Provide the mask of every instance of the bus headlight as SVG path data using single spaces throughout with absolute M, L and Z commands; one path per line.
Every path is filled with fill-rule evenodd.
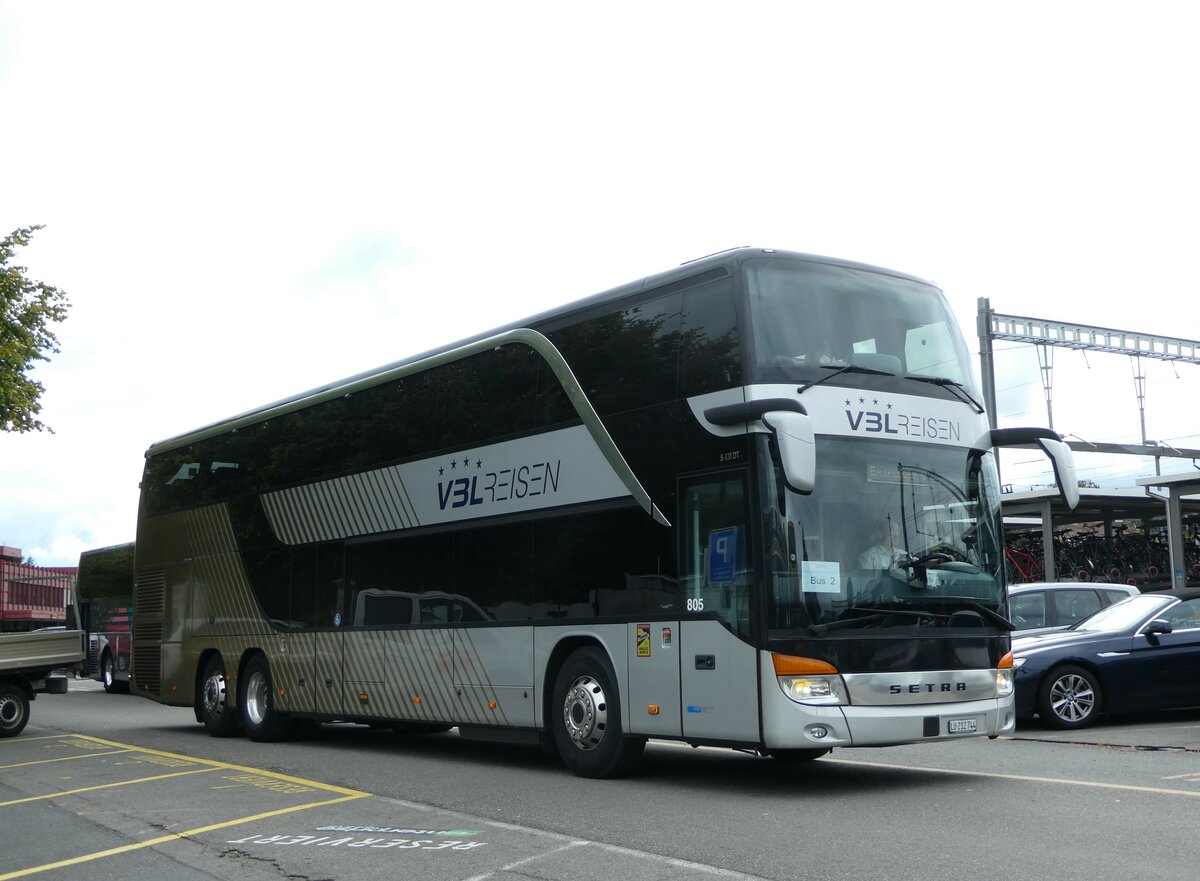
M 848 705 L 844 684 L 840 676 L 822 677 L 781 676 L 776 678 L 785 695 L 791 700 L 802 703 L 826 705 Z
M 998 697 L 1008 697 L 1014 693 L 1014 667 L 1019 666 L 1021 662 L 1014 662 L 1013 654 L 1009 652 L 1002 657 L 996 671 L 996 693 Z
M 771 658 L 780 688 L 787 697 L 795 702 L 823 705 L 848 705 L 849 701 L 843 679 L 834 666 L 822 660 L 773 653 Z
M 996 681 L 996 693 L 998 697 L 1006 697 L 1014 694 L 1014 678 L 1012 669 L 1002 669 L 997 670 Z

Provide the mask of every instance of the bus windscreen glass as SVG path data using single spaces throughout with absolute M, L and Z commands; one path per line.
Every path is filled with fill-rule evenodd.
M 748 266 L 747 275 L 755 352 L 754 379 L 769 382 L 815 380 L 851 363 L 853 355 L 888 356 L 882 363 L 894 363 L 897 371 L 906 376 L 946 379 L 969 386 L 974 383 L 969 356 L 942 292 L 931 286 L 911 279 L 850 267 L 810 262 L 774 262 Z M 846 379 L 862 385 L 862 375 L 848 374 Z
M 928 444 L 899 446 L 888 442 L 835 437 L 818 439 L 818 473 L 814 492 L 804 495 L 785 490 L 785 511 L 778 517 L 767 543 L 771 581 L 768 627 L 770 637 L 846 636 L 848 631 L 917 626 L 929 634 L 944 628 L 987 627 L 994 631 L 1000 623 L 993 613 L 1003 613 L 1002 548 L 997 528 L 999 502 L 988 489 L 995 477 L 991 455 L 972 454 L 962 447 Z

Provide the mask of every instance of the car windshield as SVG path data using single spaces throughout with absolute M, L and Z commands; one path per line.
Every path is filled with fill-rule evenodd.
M 1164 609 L 1175 599 L 1169 596 L 1140 595 L 1125 599 L 1100 611 L 1075 625 L 1072 629 L 1080 631 L 1095 632 L 1116 632 L 1136 626 L 1140 621 Z

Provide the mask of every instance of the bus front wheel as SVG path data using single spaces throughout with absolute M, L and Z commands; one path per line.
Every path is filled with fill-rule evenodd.
M 219 654 L 213 654 L 206 664 L 201 685 L 200 706 L 200 718 L 210 735 L 217 737 L 227 737 L 235 735 L 238 729 L 238 722 L 236 708 L 228 698 L 228 679 L 222 658 Z
M 106 650 L 103 656 L 101 664 L 101 681 L 106 692 L 110 694 L 126 690 L 121 683 L 116 680 L 115 673 L 115 664 L 111 652 Z
M 589 646 L 572 651 L 558 672 L 553 693 L 551 724 L 557 749 L 565 764 L 578 776 L 593 778 L 617 777 L 628 773 L 640 757 L 645 745 L 645 739 L 625 737 L 622 731 L 620 701 L 615 676 L 604 652 L 597 647 Z
M 2 683 L 0 687 L 0 738 L 16 736 L 24 729 L 28 721 L 30 713 L 29 698 L 20 686 L 12 683 Z
M 239 705 L 242 726 L 251 739 L 258 742 L 273 742 L 288 739 L 292 730 L 292 718 L 276 709 L 274 687 L 269 662 L 263 654 L 255 654 L 247 663 L 239 682 Z

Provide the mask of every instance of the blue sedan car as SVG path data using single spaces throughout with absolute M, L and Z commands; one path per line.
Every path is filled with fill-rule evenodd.
M 1013 640 L 1017 716 L 1027 718 L 1036 714 L 1046 726 L 1062 729 L 1079 729 L 1093 724 L 1102 713 L 1137 712 L 1156 709 L 1200 706 L 1200 588 L 1137 595 L 1111 605 L 1065 630 Z

